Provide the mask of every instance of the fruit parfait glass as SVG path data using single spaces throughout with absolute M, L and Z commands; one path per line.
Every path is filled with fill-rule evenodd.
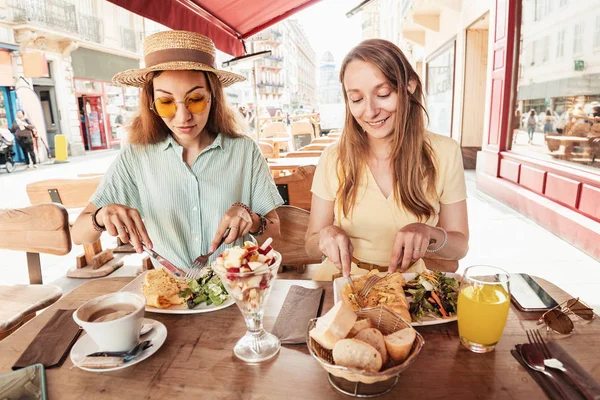
M 246 242 L 243 247 L 236 246 L 227 250 L 213 261 L 212 267 L 223 283 L 228 292 L 232 296 L 243 315 L 247 326 L 247 333 L 235 344 L 234 353 L 241 360 L 251 363 L 258 363 L 269 359 L 276 355 L 280 348 L 280 341 L 276 336 L 264 330 L 263 325 L 264 305 L 271 291 L 279 267 L 281 263 L 281 255 L 272 249 L 269 243 L 273 241 L 269 238 L 261 247 L 251 242 Z

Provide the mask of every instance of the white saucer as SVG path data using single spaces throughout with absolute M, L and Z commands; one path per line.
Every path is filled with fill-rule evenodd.
M 140 340 L 150 340 L 153 346 L 143 351 L 133 360 L 118 367 L 110 368 L 96 368 L 82 367 L 77 365 L 89 354 L 100 351 L 98 347 L 87 334 L 82 336 L 75 344 L 72 348 L 70 354 L 70 359 L 74 365 L 83 370 L 93 372 L 105 372 L 114 371 L 129 367 L 138 363 L 146 359 L 159 350 L 165 341 L 167 336 L 167 330 L 164 324 L 158 321 L 152 319 L 144 318 L 143 324 L 153 324 L 153 329 L 145 335 L 140 337 Z

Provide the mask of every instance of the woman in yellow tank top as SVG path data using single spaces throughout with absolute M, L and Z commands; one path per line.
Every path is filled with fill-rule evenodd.
M 405 270 L 414 262 L 429 252 L 442 259 L 458 260 L 466 255 L 468 248 L 468 228 L 465 181 L 460 146 L 453 139 L 426 132 L 422 85 L 419 78 L 400 49 L 392 43 L 381 39 L 371 39 L 363 42 L 349 52 L 343 61 L 340 74 L 346 107 L 346 117 L 344 131 L 339 142 L 327 149 L 321 157 L 313 182 L 311 214 L 306 239 L 306 251 L 313 256 L 325 255 L 327 259 L 316 274 L 315 279 L 322 280 L 329 279 L 341 269 L 344 275 L 366 272 L 356 267 L 356 262 L 380 266 L 389 266 L 390 271 Z

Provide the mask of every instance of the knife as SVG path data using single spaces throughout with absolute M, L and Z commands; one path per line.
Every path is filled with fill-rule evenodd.
M 174 275 L 178 277 L 182 277 L 185 276 L 185 273 L 163 257 L 153 250 L 148 248 L 145 244 L 142 244 L 144 251 L 148 254 Z

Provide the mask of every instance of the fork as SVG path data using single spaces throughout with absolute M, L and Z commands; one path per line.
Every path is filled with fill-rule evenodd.
M 558 379 L 552 374 L 546 370 L 544 363 L 544 358 L 543 354 L 539 351 L 535 344 L 530 343 L 526 343 L 518 346 L 518 350 L 522 358 L 525 363 L 529 368 L 542 373 L 548 377 L 551 381 L 560 394 L 561 398 L 565 399 L 569 399 L 569 396 L 567 395 Z
M 358 295 L 364 299 L 366 299 L 368 295 L 371 290 L 379 281 L 383 279 L 389 275 L 389 273 L 382 277 L 381 277 L 376 274 L 370 276 L 360 290 L 359 289 Z
M 350 286 L 360 308 L 361 308 L 365 307 L 362 305 L 364 304 L 361 298 L 360 297 L 359 293 L 357 293 L 353 280 L 349 274 L 347 277 L 348 284 L 350 285 Z
M 215 251 L 221 246 L 230 232 L 230 227 L 225 232 L 217 246 L 213 251 L 203 255 L 201 255 L 195 259 L 191 266 L 186 273 L 185 279 L 197 279 L 200 275 L 201 270 L 204 268 L 210 256 L 212 256 Z
M 535 345 L 539 352 L 543 355 L 544 361 L 544 365 L 547 367 L 560 370 L 562 372 L 574 383 L 585 398 L 591 400 L 593 397 L 572 373 L 572 372 L 565 368 L 561 361 L 553 357 L 545 341 L 539 331 L 535 330 L 528 330 L 526 332 L 530 343 Z

